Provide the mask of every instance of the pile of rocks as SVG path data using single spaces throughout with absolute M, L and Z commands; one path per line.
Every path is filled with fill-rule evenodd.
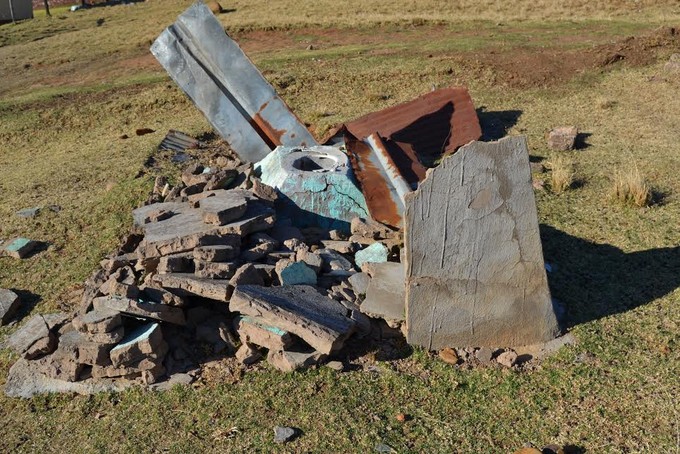
M 85 283 L 81 307 L 73 314 L 35 315 L 10 338 L 8 345 L 23 357 L 13 369 L 26 370 L 26 361 L 30 361 L 32 372 L 60 381 L 132 380 L 150 385 L 168 376 L 194 370 L 203 358 L 232 354 L 242 363 L 248 365 L 266 357 L 270 365 L 285 372 L 317 365 L 330 355 L 337 355 L 351 336 L 366 337 L 377 325 L 369 316 L 385 318 L 393 329 L 399 327 L 404 318 L 404 272 L 400 261 L 401 234 L 375 221 L 354 219 L 350 232 L 328 231 L 315 227 L 297 229 L 290 219 L 277 219 L 274 207 L 278 194 L 252 174 L 252 167 L 233 160 L 222 160 L 223 167 L 209 168 L 194 164 L 182 174 L 182 183 L 172 188 L 163 177 L 158 177 L 150 201 L 133 212 L 134 227 L 117 252 L 101 262 L 100 266 Z

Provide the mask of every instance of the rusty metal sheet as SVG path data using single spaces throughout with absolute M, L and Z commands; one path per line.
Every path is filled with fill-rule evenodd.
M 163 31 L 151 47 L 151 52 L 175 81 L 203 113 L 218 132 L 245 161 L 259 161 L 278 145 L 291 146 L 317 146 L 317 141 L 284 102 L 239 47 L 225 32 L 220 23 L 205 4 L 197 2 L 180 15 L 176 22 Z
M 381 136 L 398 164 L 403 176 L 411 183 L 421 181 L 425 176 L 423 167 L 433 167 L 443 157 L 452 153 L 461 146 L 481 137 L 482 133 L 474 105 L 466 87 L 452 87 L 433 91 L 408 102 L 366 115 L 343 125 L 353 136 L 362 140 L 374 132 Z M 422 166 L 418 166 L 414 162 L 419 162 Z

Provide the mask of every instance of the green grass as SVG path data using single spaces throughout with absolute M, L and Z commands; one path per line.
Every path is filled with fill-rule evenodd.
M 338 374 L 326 369 L 286 375 L 264 368 L 247 371 L 237 380 L 224 368 L 220 378 L 158 394 L 135 389 L 121 393 L 90 396 L 43 396 L 24 401 L 0 396 L 0 449 L 4 452 L 196 452 L 288 451 L 297 452 L 371 452 L 377 443 L 387 443 L 400 452 L 511 452 L 529 441 L 541 445 L 554 442 L 593 452 L 677 452 L 680 299 L 679 158 L 677 152 L 679 78 L 663 74 L 662 66 L 672 49 L 658 49 L 658 62 L 646 67 L 617 66 L 608 71 L 588 69 L 558 83 L 517 87 L 504 81 L 495 65 L 475 63 L 475 56 L 494 50 L 500 58 L 518 52 L 577 51 L 655 29 L 659 24 L 678 25 L 677 2 L 649 3 L 640 15 L 632 2 L 573 2 L 569 8 L 555 2 L 492 4 L 458 2 L 464 9 L 432 1 L 403 4 L 351 3 L 340 10 L 320 1 L 303 9 L 283 1 L 265 9 L 262 2 L 234 2 L 235 12 L 220 16 L 260 67 L 297 114 L 320 136 L 332 125 L 412 98 L 438 86 L 466 84 L 486 124 L 500 124 L 508 134 L 526 134 L 534 160 L 549 158 L 544 134 L 555 125 L 575 124 L 588 135 L 588 148 L 569 152 L 582 184 L 562 194 L 536 192 L 546 259 L 558 269 L 548 277 L 554 296 L 568 307 L 568 324 L 578 341 L 532 371 L 516 372 L 493 368 L 455 369 L 418 350 L 397 361 L 376 361 L 380 373 L 357 371 Z M 20 235 L 51 242 L 49 250 L 25 261 L 0 258 L 0 286 L 31 293 L 32 314 L 73 308 L 71 294 L 131 226 L 131 210 L 148 196 L 154 174 L 138 174 L 168 128 L 196 135 L 211 131 L 207 122 L 148 55 L 149 42 L 190 2 L 171 0 L 53 15 L 0 28 L 0 240 Z M 608 197 L 616 170 L 634 161 L 663 197 L 657 204 L 641 209 L 614 202 Z M 298 426 L 305 434 L 285 447 L 273 445 L 273 425 Z M 19 209 L 53 204 L 62 208 L 58 214 L 45 209 L 36 219 L 22 220 L 13 214 Z M 0 350 L 0 385 L 15 358 L 6 350 Z M 137 138 L 135 128 L 150 127 L 158 132 Z M 410 414 L 411 421 L 397 422 L 396 413 Z M 16 328 L 2 327 L 0 342 Z

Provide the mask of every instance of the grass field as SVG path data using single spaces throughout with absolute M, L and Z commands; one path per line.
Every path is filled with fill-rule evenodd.
M 680 311 L 680 75 L 663 71 L 670 54 L 680 52 L 680 32 L 667 29 L 680 26 L 680 1 L 452 1 L 418 0 L 406 2 L 350 1 L 235 1 L 222 5 L 230 11 L 218 17 L 297 114 L 320 138 L 332 125 L 413 98 L 437 86 L 468 85 L 488 139 L 514 134 L 527 134 L 532 160 L 548 162 L 555 157 L 546 147 L 545 132 L 557 125 L 577 124 L 584 135 L 582 147 L 566 154 L 574 164 L 576 185 L 562 193 L 536 191 L 546 261 L 556 266 L 549 278 L 552 294 L 567 306 L 567 325 L 578 341 L 532 370 L 519 372 L 490 367 L 469 370 L 450 367 L 427 352 L 405 348 L 400 360 L 375 361 L 376 369 L 338 373 L 325 369 L 287 375 L 262 367 L 232 375 L 222 363 L 211 364 L 218 372 L 193 385 L 158 394 L 141 390 L 91 396 L 44 396 L 24 401 L 0 396 L 0 452 L 373 452 L 377 443 L 386 443 L 399 452 L 511 452 L 526 443 L 568 445 L 570 452 L 680 453 L 679 357 Z M 32 314 L 71 309 L 80 284 L 131 226 L 131 210 L 147 197 L 156 176 L 143 168 L 168 128 L 199 135 L 211 132 L 210 126 L 148 53 L 151 42 L 191 1 L 151 0 L 133 5 L 96 8 L 75 13 L 53 9 L 53 17 L 0 26 L 0 240 L 20 235 L 51 243 L 49 250 L 22 262 L 0 257 L 0 287 L 18 289 Z M 637 167 L 654 188 L 654 203 L 645 209 L 622 203 L 612 195 L 615 176 Z M 304 435 L 284 447 L 273 444 L 273 425 L 299 426 Z M 45 209 L 35 219 L 22 219 L 13 214 L 24 207 L 60 205 L 59 213 Z M 0 386 L 15 358 L 8 350 L 0 350 Z M 135 128 L 150 127 L 158 132 L 137 138 Z M 17 328 L 2 327 L 0 342 Z M 405 422 L 396 421 L 397 412 L 412 416 Z M 534 177 L 548 181 L 547 172 Z M 611 63 L 613 54 L 625 57 Z

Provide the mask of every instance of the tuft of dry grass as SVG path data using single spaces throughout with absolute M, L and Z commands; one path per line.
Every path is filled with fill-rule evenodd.
M 644 207 L 650 205 L 652 201 L 652 192 L 651 187 L 642 174 L 636 164 L 626 170 L 618 170 L 614 178 L 613 193 L 614 197 L 624 203 L 640 207 Z
M 571 159 L 565 156 L 555 156 L 547 163 L 547 167 L 551 170 L 549 183 L 551 191 L 556 194 L 560 194 L 571 188 L 575 179 L 574 163 Z

